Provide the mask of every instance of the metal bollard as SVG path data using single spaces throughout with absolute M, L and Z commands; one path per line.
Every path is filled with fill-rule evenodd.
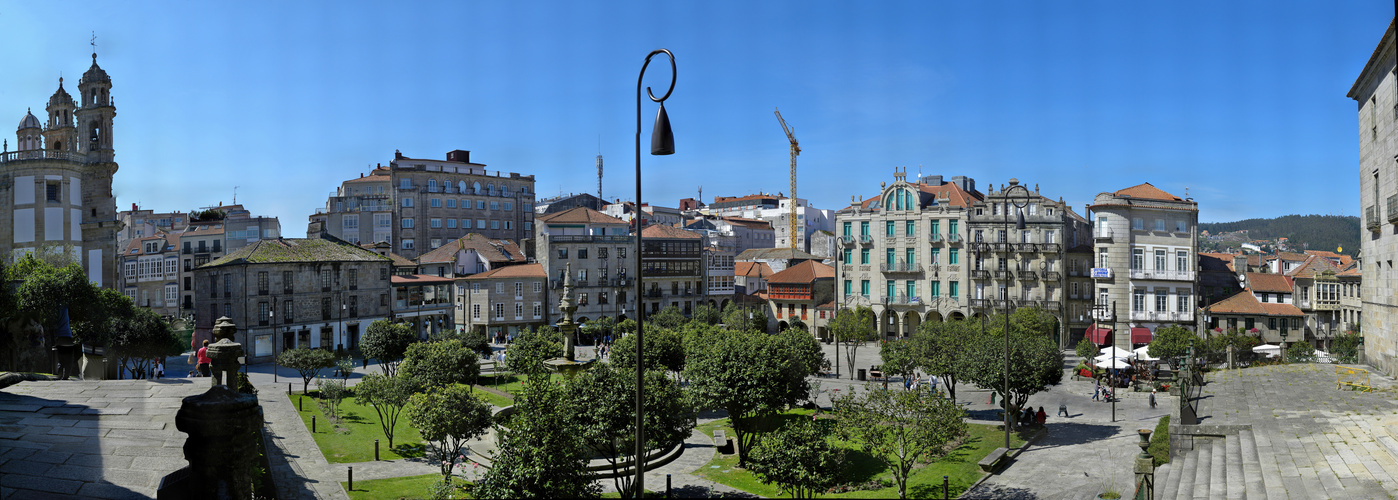
M 379 444 L 379 439 L 375 439 L 374 441 L 375 445 L 374 452 L 375 461 L 379 461 L 380 459 Z
M 353 470 L 352 466 L 348 466 L 348 490 L 353 491 Z
M 288 385 L 288 395 L 291 395 L 292 393 L 292 385 L 290 382 Z
M 298 411 L 304 411 L 303 408 L 303 404 L 304 396 L 299 396 L 298 399 Z
M 671 479 L 671 474 L 666 473 L 666 499 L 672 498 Z
M 949 491 L 949 477 L 946 475 L 944 475 L 944 500 L 950 500 Z
M 316 416 L 312 414 L 311 428 L 311 432 L 314 433 L 316 432 Z

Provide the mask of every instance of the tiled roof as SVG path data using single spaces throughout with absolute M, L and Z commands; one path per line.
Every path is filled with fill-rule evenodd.
M 371 182 L 386 182 L 390 181 L 389 172 L 387 168 L 380 167 L 375 169 L 365 176 L 344 181 L 346 183 Z
M 193 236 L 220 235 L 224 233 L 223 227 L 201 226 L 197 226 L 201 229 L 193 229 L 193 225 L 190 230 L 187 230 L 181 234 L 182 237 L 189 236 Z
M 524 264 L 499 267 L 491 270 L 462 278 L 463 279 L 509 278 L 548 278 L 541 264 L 537 263 Z
M 392 261 L 394 267 L 416 267 L 417 264 L 410 260 L 402 256 L 392 252 L 388 252 L 386 256 L 388 258 Z
M 697 239 L 702 237 L 697 233 L 662 224 L 652 224 L 642 228 L 642 238 L 680 239 Z
M 836 309 L 836 305 L 834 301 L 832 301 L 816 306 L 816 310 L 832 310 L 832 311 Z
M 1149 199 L 1167 201 L 1183 201 L 1181 198 L 1163 191 L 1147 182 L 1139 185 L 1130 187 L 1116 191 L 1113 194 L 1117 196 L 1127 196 L 1133 198 Z
M 1236 272 L 1233 268 L 1232 255 L 1224 253 L 1215 253 L 1199 252 L 1198 266 L 1201 271 L 1219 271 Z
M 395 275 L 390 278 L 391 285 L 419 285 L 452 283 L 455 279 L 447 277 L 442 277 L 431 275 L 416 274 L 412 275 Z
M 1329 271 L 1333 274 L 1337 273 L 1339 269 L 1335 264 L 1328 259 L 1317 255 L 1311 255 L 1300 265 L 1287 274 L 1294 278 L 1312 278 L 1319 274 Z
M 447 243 L 419 257 L 418 263 L 427 263 L 454 262 L 456 254 L 459 250 L 473 249 L 490 262 L 525 262 L 525 257 L 516 244 L 507 240 L 491 240 L 477 233 L 470 233 L 460 238 Z
M 169 242 L 166 234 L 162 233 L 156 235 L 138 238 L 131 240 L 126 248 L 121 255 L 137 255 L 143 253 L 144 243 L 154 240 L 164 240 L 166 244 L 161 246 L 161 252 L 165 251 L 165 245 L 177 246 Z
M 977 201 L 983 200 L 984 196 L 978 192 L 968 192 L 955 183 L 947 181 L 940 184 L 920 183 L 913 183 L 921 193 L 929 194 L 931 199 L 941 200 L 946 199 L 948 205 L 966 208 L 970 207 Z M 862 208 L 867 209 L 873 201 L 881 200 L 881 194 L 865 199 L 858 203 Z M 924 199 L 921 206 L 925 208 L 931 204 Z
M 732 224 L 739 225 L 753 229 L 768 230 L 772 230 L 772 225 L 769 221 L 732 217 L 722 217 L 723 220 Z
M 273 240 L 260 240 L 239 249 L 201 267 L 214 267 L 255 263 L 300 262 L 338 262 L 353 261 L 368 262 L 388 260 L 384 257 L 355 245 L 336 239 L 309 238 L 305 239 L 286 238 Z
M 1308 257 L 1306 254 L 1286 252 L 1277 252 L 1276 257 L 1282 260 L 1291 261 L 1304 261 Z
M 610 216 L 586 207 L 577 207 L 564 211 L 535 217 L 537 222 L 541 222 L 558 224 L 565 223 L 602 224 L 613 224 L 626 225 L 626 221 Z
M 1263 303 L 1259 302 L 1249 289 L 1244 289 L 1242 293 L 1238 293 L 1228 298 L 1213 304 L 1205 308 L 1205 313 L 1220 314 L 1242 314 L 1272 316 L 1304 316 L 1303 312 L 1293 304 Z
M 1358 261 L 1352 261 L 1345 265 L 1339 273 L 1337 273 L 1337 276 L 1361 276 L 1361 272 L 1358 265 Z
M 768 277 L 768 283 L 811 283 L 818 279 L 834 278 L 834 267 L 812 260 L 807 260 Z
M 791 260 L 796 259 L 819 260 L 820 258 L 804 251 L 788 248 L 752 248 L 743 251 L 734 259 L 738 261 L 772 260 L 776 259 Z
M 742 276 L 750 278 L 765 278 L 774 274 L 769 265 L 763 262 L 746 262 L 738 261 L 734 263 L 735 267 L 734 276 Z
M 787 199 L 787 197 L 767 194 L 756 194 L 737 197 L 730 197 L 716 196 L 713 203 L 734 202 L 752 200 L 778 200 Z
M 1269 293 L 1292 293 L 1293 289 L 1293 285 L 1291 279 L 1284 275 L 1268 273 L 1256 273 L 1250 272 L 1246 274 L 1246 282 L 1249 288 L 1258 292 Z

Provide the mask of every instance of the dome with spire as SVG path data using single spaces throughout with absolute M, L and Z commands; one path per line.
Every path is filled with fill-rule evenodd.
M 96 61 L 96 54 L 92 54 L 93 62 L 91 66 L 83 75 L 80 81 L 80 84 L 87 83 L 106 82 L 110 83 L 110 78 L 104 70 L 99 67 Z
M 29 128 L 41 128 L 41 122 L 32 113 L 32 111 L 28 111 L 25 117 L 24 117 L 19 125 L 18 130 L 23 130 Z
M 55 93 L 50 98 L 48 102 L 49 106 L 66 105 L 71 104 L 73 100 L 63 87 L 63 78 L 60 77 L 59 82 L 59 86 Z

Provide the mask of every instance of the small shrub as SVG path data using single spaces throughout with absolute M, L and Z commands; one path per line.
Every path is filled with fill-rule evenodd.
M 247 375 L 241 371 L 237 373 L 236 391 L 239 393 L 256 395 L 257 391 L 253 385 L 250 382 Z
M 338 409 L 340 404 L 347 393 L 344 381 L 323 377 L 318 380 L 318 386 L 320 398 L 325 404 L 327 417 L 337 420 L 339 416 Z
M 1155 468 L 1170 462 L 1169 449 L 1169 431 L 1168 431 L 1170 416 L 1162 416 L 1151 437 L 1147 451 L 1152 457 Z

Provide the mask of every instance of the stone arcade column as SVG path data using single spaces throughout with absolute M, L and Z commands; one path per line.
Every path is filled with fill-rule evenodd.
M 219 341 L 209 346 L 208 354 L 213 360 L 213 386 L 205 393 L 184 398 L 176 417 L 176 428 L 189 435 L 183 449 L 189 465 L 162 478 L 157 495 L 157 499 L 206 499 L 229 500 L 250 498 L 252 494 L 251 472 L 263 419 L 256 395 L 239 393 L 227 383 L 236 384 L 236 375 L 239 364 L 237 358 L 243 354 L 242 346 L 230 339 L 237 328 L 227 317 L 219 319 L 214 329 L 214 336 Z

